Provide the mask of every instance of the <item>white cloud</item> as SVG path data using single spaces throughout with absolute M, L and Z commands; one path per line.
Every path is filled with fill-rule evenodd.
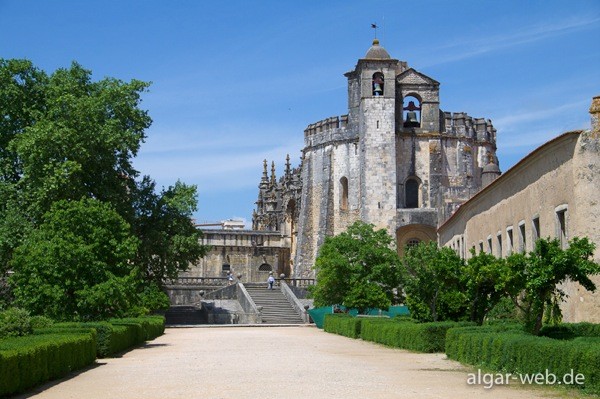
M 586 29 L 596 26 L 600 23 L 600 17 L 595 15 L 552 21 L 538 25 L 527 26 L 515 31 L 510 31 L 505 34 L 481 37 L 474 39 L 467 39 L 463 38 L 439 47 L 436 51 L 432 51 L 436 56 L 435 60 L 420 66 L 423 68 L 462 60 L 488 53 L 512 47 L 535 42 L 570 33 L 577 30 Z M 448 55 L 443 55 L 444 51 L 448 51 Z
M 585 109 L 585 106 L 589 104 L 588 100 L 584 101 L 579 101 L 560 105 L 553 108 L 535 111 L 527 110 L 523 110 L 518 113 L 512 113 L 503 117 L 496 118 L 493 123 L 499 131 L 513 131 L 522 127 L 524 123 L 529 123 L 542 120 L 546 120 L 557 116 L 564 115 L 567 111 Z

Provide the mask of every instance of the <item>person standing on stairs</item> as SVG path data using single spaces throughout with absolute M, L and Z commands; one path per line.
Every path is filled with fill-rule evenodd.
M 273 272 L 271 271 L 267 280 L 268 285 L 267 288 L 272 291 L 275 280 L 273 276 Z

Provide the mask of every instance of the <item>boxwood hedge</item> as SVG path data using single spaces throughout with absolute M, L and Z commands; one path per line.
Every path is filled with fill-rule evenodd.
M 592 393 L 600 393 L 600 343 L 593 337 L 570 340 L 560 340 L 544 337 L 530 335 L 518 329 L 507 330 L 500 332 L 491 327 L 454 328 L 448 332 L 446 340 L 446 353 L 449 358 L 465 363 L 496 371 L 525 374 L 551 373 L 560 378 L 570 373 L 581 374 L 585 377 L 585 384 L 580 387 Z
M 0 339 L 0 397 L 20 392 L 46 381 L 64 376 L 71 371 L 79 369 L 93 363 L 96 357 L 96 334 L 94 330 L 84 329 L 79 331 L 52 333 L 14 338 Z
M 455 322 L 449 321 L 445 322 L 417 323 L 400 319 L 364 319 L 361 328 L 361 335 L 362 339 L 383 344 L 389 346 L 421 352 L 431 353 L 436 352 L 444 352 L 445 348 L 446 333 L 450 328 L 473 325 L 475 323 L 465 322 Z
M 325 314 L 323 327 L 324 331 L 341 335 L 352 338 L 359 338 L 361 334 L 361 323 L 364 319 L 351 316 L 347 314 Z
M 115 319 L 108 322 L 86 322 L 58 323 L 49 327 L 36 329 L 33 335 L 2 339 L 0 341 L 0 397 L 22 391 L 49 380 L 61 377 L 69 372 L 93 363 L 96 357 L 107 357 L 123 351 L 160 335 L 164 332 L 165 322 L 161 315 L 127 319 Z
M 71 330 L 75 328 L 92 328 L 96 330 L 97 334 L 97 357 L 102 358 L 109 357 L 149 340 L 156 338 L 164 333 L 165 323 L 164 317 L 160 316 L 144 316 L 144 317 L 120 319 L 112 319 L 108 322 L 79 322 L 59 323 L 54 325 L 49 329 L 43 329 L 37 330 L 41 333 L 46 331 L 53 332 L 57 329 L 61 329 Z
M 426 323 L 416 323 L 412 320 L 405 318 L 355 317 L 345 314 L 325 314 L 324 329 L 325 331 L 353 338 L 361 338 L 365 340 L 383 344 L 389 346 L 422 352 L 443 352 L 445 348 L 445 342 L 446 332 L 451 328 L 475 325 L 470 322 L 448 322 Z

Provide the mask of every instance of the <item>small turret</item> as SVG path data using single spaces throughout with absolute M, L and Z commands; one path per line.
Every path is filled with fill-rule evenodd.
M 488 163 L 484 167 L 482 171 L 482 189 L 490 184 L 497 178 L 502 174 L 497 163 L 494 155 L 488 152 Z

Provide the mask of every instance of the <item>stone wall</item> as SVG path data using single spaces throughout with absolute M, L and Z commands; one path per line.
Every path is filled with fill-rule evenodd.
M 459 208 L 455 214 L 438 229 L 440 244 L 454 248 L 461 256 L 468 258 L 470 248 L 503 257 L 515 251 L 532 251 L 536 238 L 543 237 L 558 238 L 565 242 L 575 237 L 587 237 L 600 246 L 600 144 L 598 132 L 567 132 L 541 146 Z M 600 322 L 600 294 L 588 292 L 576 283 L 566 283 L 563 288 L 569 297 L 562 306 L 565 322 L 587 321 Z M 595 260 L 600 263 L 600 253 L 596 250 Z M 600 277 L 596 276 L 593 281 L 600 285 Z
M 227 271 L 231 271 L 236 277 L 240 273 L 242 282 L 262 282 L 267 280 L 270 270 L 278 275 L 282 273 L 290 276 L 289 263 L 290 254 L 282 236 L 279 232 L 268 232 L 233 230 L 203 230 L 202 244 L 210 246 L 210 252 L 196 264 L 191 266 L 187 272 L 180 273 L 180 277 L 223 277 L 227 275 Z
M 302 187 L 298 225 L 298 243 L 295 254 L 294 277 L 314 277 L 313 267 L 319 248 L 326 236 L 342 233 L 351 223 L 359 219 L 385 229 L 398 240 L 399 252 L 408 241 L 434 240 L 438 220 L 444 220 L 461 204 L 481 189 L 481 173 L 488 160 L 495 157 L 496 132 L 489 120 L 471 117 L 465 113 L 446 113 L 439 110 L 439 83 L 411 68 L 404 62 L 392 59 L 375 42 L 365 59 L 359 59 L 354 70 L 345 74 L 348 79 L 348 115 L 333 117 L 308 125 L 304 132 L 305 144 L 300 178 Z M 419 126 L 404 125 L 404 100 L 409 97 L 416 99 L 420 115 Z M 409 179 L 418 183 L 418 206 L 409 208 L 406 199 L 406 184 Z M 383 92 L 376 94 L 374 88 L 374 78 L 378 73 L 384 76 Z M 342 206 L 344 199 L 342 179 L 347 179 L 347 206 Z

